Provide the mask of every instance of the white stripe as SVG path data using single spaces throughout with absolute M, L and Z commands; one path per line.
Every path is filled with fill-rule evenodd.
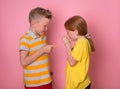
M 31 44 L 39 41 L 46 40 L 45 36 L 44 38 L 40 38 L 34 39 L 30 41 Z
M 22 42 L 29 42 L 29 40 L 25 38 L 23 38 L 19 41 Z
M 41 41 L 41 38 L 38 38 L 34 39 L 30 41 L 31 43 L 31 44 L 36 42 Z
M 45 60 L 41 60 L 37 62 L 34 62 L 28 66 L 34 66 L 46 63 L 48 62 L 48 59 L 43 59 Z
M 50 74 L 46 74 L 46 75 L 35 77 L 25 77 L 24 79 L 27 81 L 33 81 L 45 79 L 50 77 Z
M 45 46 L 45 44 L 41 44 L 41 45 L 36 46 L 30 49 L 30 51 L 34 51 L 39 49 L 44 46 Z
M 20 49 L 18 50 L 27 50 L 28 52 L 29 48 L 25 46 L 20 46 Z
M 33 87 L 45 85 L 50 83 L 51 82 L 53 81 L 51 80 L 48 82 L 37 84 L 26 84 L 26 87 Z
M 24 69 L 24 73 L 27 74 L 37 73 L 49 70 L 49 67 L 47 67 L 43 68 L 34 70 L 28 70 Z

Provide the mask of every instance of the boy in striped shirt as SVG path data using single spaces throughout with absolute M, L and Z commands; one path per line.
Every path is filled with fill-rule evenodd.
M 52 17 L 52 15 L 50 11 L 43 8 L 38 7 L 33 9 L 32 9 L 29 14 L 29 19 L 30 27 L 28 31 L 20 38 L 20 60 L 22 67 L 23 65 L 24 79 L 25 89 L 52 89 L 51 81 L 52 81 L 50 73 L 48 58 L 48 52 L 49 54 L 54 46 L 55 45 L 48 45 L 46 41 L 45 30 L 46 32 L 49 23 Z

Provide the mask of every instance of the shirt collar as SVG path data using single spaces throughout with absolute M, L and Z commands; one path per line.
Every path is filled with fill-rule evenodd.
M 27 31 L 28 35 L 29 35 L 33 38 L 36 39 L 34 38 L 38 38 L 35 34 L 35 33 L 30 30 Z

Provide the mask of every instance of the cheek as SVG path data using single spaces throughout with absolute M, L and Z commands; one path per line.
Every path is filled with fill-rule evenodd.
M 38 29 L 39 31 L 43 31 L 44 28 L 41 26 L 39 26 Z
M 70 39 L 73 39 L 72 35 L 68 33 L 69 34 L 67 34 Z
M 70 38 L 70 35 L 67 31 L 67 34 Z

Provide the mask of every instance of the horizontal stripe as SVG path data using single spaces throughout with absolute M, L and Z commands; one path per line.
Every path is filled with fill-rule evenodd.
M 23 38 L 19 41 L 22 42 L 30 43 L 29 42 L 29 40 L 25 38 Z
M 21 42 L 25 42 L 31 44 L 41 41 L 46 41 L 46 40 L 45 36 L 44 38 L 39 38 L 30 40 L 25 38 L 23 38 L 19 41 Z
M 35 66 L 31 66 L 23 67 L 28 70 L 32 70 L 42 68 L 49 66 L 49 65 L 50 64 L 47 63 L 43 64 Z
M 20 46 L 20 49 L 18 50 L 27 50 L 28 52 L 29 48 L 26 46 Z
M 40 73 L 38 72 L 48 71 L 49 69 L 49 67 L 44 67 L 46 68 L 42 68 L 35 70 L 28 70 L 24 69 L 24 73 L 27 74 Z
M 43 44 L 30 48 L 30 51 L 35 51 L 43 47 L 44 46 L 46 45 L 44 44 Z
M 34 76 L 38 77 L 36 76 L 42 76 L 50 73 L 50 70 L 46 70 L 48 71 L 39 72 L 39 73 L 28 74 L 24 74 L 25 77 L 36 77 Z
M 50 78 L 50 74 L 46 74 L 46 75 L 35 77 L 26 77 L 24 78 L 26 82 L 27 81 L 33 81 L 40 80 L 48 78 Z
M 29 44 L 25 42 L 21 42 L 20 45 L 20 46 L 24 46 L 29 47 Z
M 36 84 L 26 84 L 26 87 L 33 87 L 45 85 L 50 83 L 52 80 L 50 80 L 50 81 L 42 83 Z
M 39 41 L 46 40 L 45 36 L 44 38 L 40 38 L 34 39 L 30 41 L 31 44 Z
M 48 63 L 48 59 L 43 59 L 45 60 L 39 60 L 41 61 L 34 62 L 28 66 L 36 66 L 42 64 Z
M 20 40 L 25 39 L 30 40 L 34 39 L 32 37 L 25 34 L 25 35 L 20 38 Z
M 47 79 L 43 79 L 34 81 L 25 81 L 26 84 L 36 84 L 46 82 L 48 82 L 52 79 L 50 78 L 45 78 Z
M 31 44 L 30 45 L 31 48 L 37 46 L 41 44 L 45 44 L 47 42 L 45 40 L 41 40 L 43 41 L 39 41 Z

